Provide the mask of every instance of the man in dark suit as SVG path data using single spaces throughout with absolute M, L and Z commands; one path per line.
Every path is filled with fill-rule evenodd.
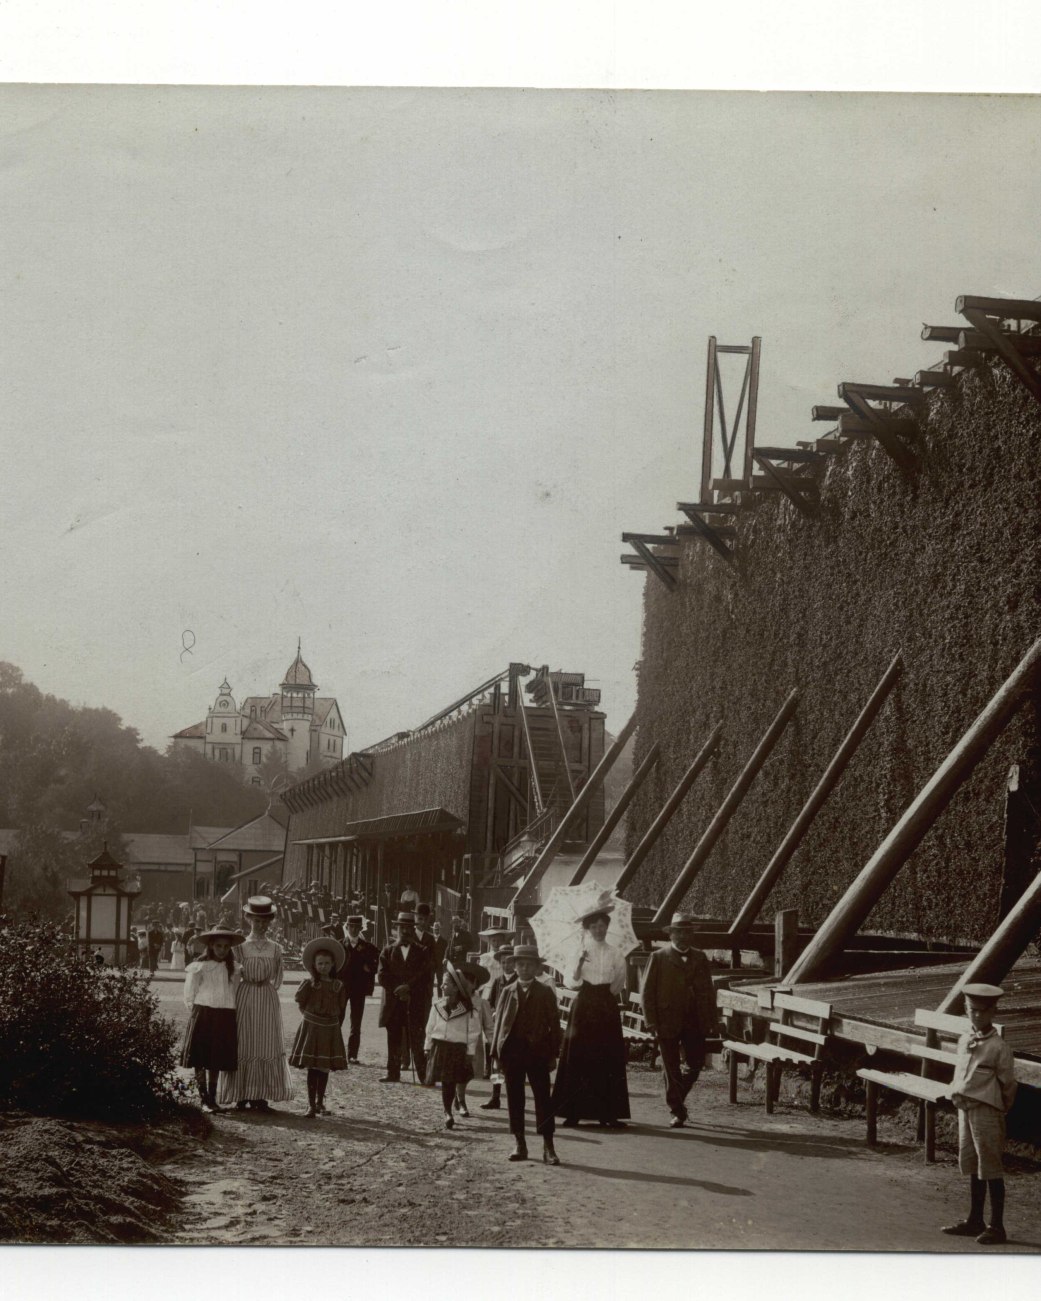
M 453 915 L 452 926 L 452 932 L 447 945 L 447 958 L 457 966 L 467 961 L 470 952 L 476 952 L 477 947 L 474 935 L 467 929 L 467 918 L 465 912 L 459 910 Z
M 381 1083 L 400 1082 L 403 1038 L 410 1045 L 413 1062 L 421 1080 L 425 1073 L 426 1062 L 424 1048 L 425 1022 L 421 1022 L 417 1010 L 422 1004 L 423 995 L 430 982 L 428 949 L 416 940 L 413 912 L 402 912 L 397 915 L 398 939 L 384 948 L 380 953 L 377 980 L 383 991 L 379 1023 L 387 1032 L 387 1072 Z
M 671 1127 L 682 1127 L 688 1116 L 685 1101 L 705 1062 L 706 1040 L 718 1034 L 715 992 L 712 984 L 708 960 L 703 952 L 693 947 L 695 933 L 692 917 L 677 912 L 669 925 L 670 945 L 652 953 L 645 972 L 641 994 L 645 1022 L 649 1031 L 656 1034 L 662 1060 L 665 1101 L 672 1114 Z M 687 1067 L 681 1070 L 681 1050 Z
M 337 974 L 346 987 L 350 1011 L 350 1027 L 347 1045 L 347 1055 L 349 1063 L 357 1063 L 360 1044 L 360 1036 L 366 998 L 374 992 L 375 982 L 379 961 L 379 949 L 362 937 L 363 918 L 359 913 L 348 916 L 346 924 L 346 936 L 343 942 L 345 954 L 345 964 Z
M 429 981 L 418 990 L 418 1000 L 410 1010 L 410 1015 L 417 1019 L 424 1030 L 428 1019 L 435 991 L 435 984 L 440 985 L 440 968 L 436 963 L 437 942 L 430 928 L 431 918 L 431 905 L 420 902 L 415 909 L 415 931 L 416 941 L 426 949 L 429 967 Z M 402 1062 L 402 1069 L 408 1069 L 411 1057 L 411 1046 L 407 1040 L 403 1043 Z
M 501 1065 L 505 1079 L 510 1128 L 515 1140 L 515 1147 L 508 1160 L 525 1161 L 528 1155 L 525 1134 L 525 1079 L 530 1082 L 535 1107 L 536 1129 L 543 1137 L 543 1162 L 559 1165 L 553 1142 L 555 1125 L 550 1096 L 550 1074 L 555 1068 L 562 1036 L 556 995 L 552 987 L 535 978 L 542 966 L 537 947 L 523 945 L 514 947 L 517 980 L 504 986 L 496 1007 L 492 1039 L 492 1054 Z

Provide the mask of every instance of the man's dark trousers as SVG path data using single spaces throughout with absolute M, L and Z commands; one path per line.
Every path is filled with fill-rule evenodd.
M 425 1079 L 426 1067 L 426 1058 L 424 1048 L 425 1024 L 420 1025 L 418 1015 L 413 1015 L 411 1007 L 405 1006 L 395 1010 L 396 1014 L 386 1025 L 387 1045 L 387 1075 L 393 1078 L 399 1078 L 403 1058 L 406 1048 L 410 1049 L 413 1064 L 420 1080 Z
M 361 1027 L 367 995 L 364 987 L 353 989 L 349 995 L 350 1021 L 350 1028 L 347 1046 L 347 1056 L 351 1059 L 357 1058 L 360 1045 Z
M 523 1139 L 525 1132 L 525 1079 L 530 1083 L 535 1109 L 536 1132 L 545 1138 L 552 1138 L 555 1132 L 555 1123 L 551 1100 L 549 1063 L 543 1055 L 532 1053 L 525 1041 L 512 1037 L 502 1046 L 501 1061 L 507 1097 L 510 1131 L 516 1138 Z
M 666 1105 L 674 1115 L 680 1115 L 685 1109 L 685 1100 L 699 1076 L 705 1061 L 705 1039 L 697 1029 L 687 1027 L 678 1038 L 658 1038 L 658 1045 L 662 1063 Z M 681 1051 L 686 1064 L 685 1069 L 681 1068 Z

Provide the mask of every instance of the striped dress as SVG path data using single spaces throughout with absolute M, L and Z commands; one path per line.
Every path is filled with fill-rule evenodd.
M 273 941 L 248 939 L 234 951 L 239 964 L 239 979 L 236 992 L 237 1045 L 238 1068 L 220 1074 L 219 1103 L 227 1104 L 248 1100 L 274 1102 L 291 1100 L 293 1096 L 292 1082 L 286 1058 L 282 1017 L 278 993 L 283 978 L 282 951 Z

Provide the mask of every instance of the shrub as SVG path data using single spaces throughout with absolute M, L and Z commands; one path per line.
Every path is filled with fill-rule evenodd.
M 134 1119 L 146 1117 L 170 1101 L 176 1031 L 159 1013 L 157 1000 L 148 990 L 146 977 L 134 971 L 96 967 L 82 958 L 74 942 L 55 924 L 46 922 L 14 922 L 0 915 L 0 1108 L 16 1107 L 44 1114 Z

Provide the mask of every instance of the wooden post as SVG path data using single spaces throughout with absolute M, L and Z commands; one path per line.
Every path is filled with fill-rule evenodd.
M 1041 658 L 1041 638 L 1038 638 L 897 822 L 811 940 L 785 978 L 792 985 L 811 979 L 834 953 L 841 950 L 847 939 L 857 932 L 874 905 L 1023 702 L 1036 677 Z
M 635 772 L 580 862 L 569 884 L 573 886 L 581 883 L 628 807 L 643 781 L 657 762 L 660 754 L 659 742 L 654 742 L 644 759 Z
M 794 960 L 798 941 L 798 909 L 785 909 L 777 912 L 775 916 L 775 939 L 774 972 L 775 978 L 781 979 Z
M 710 336 L 708 343 L 706 386 L 706 396 L 704 413 L 702 467 L 700 501 L 709 500 L 712 474 L 714 418 L 714 384 L 717 364 L 716 351 L 717 341 L 715 336 Z
M 650 852 L 698 776 L 717 749 L 724 725 L 718 722 L 709 737 L 644 835 L 624 867 L 614 887 L 620 893 L 631 880 Z
M 604 778 L 621 753 L 636 725 L 635 711 L 623 727 L 613 743 L 586 782 L 552 834 L 511 901 L 511 908 L 515 908 L 519 902 L 534 902 L 535 888 L 556 856 L 566 837 L 568 831 L 602 784 Z
M 531 736 L 521 689 L 520 688 L 518 706 L 518 711 L 524 735 L 529 765 L 530 790 L 534 796 L 536 815 L 541 814 L 545 809 L 544 799 L 538 776 L 536 762 L 531 743 Z
M 657 926 L 664 925 L 680 903 L 704 864 L 784 730 L 798 705 L 799 691 L 795 689 L 791 692 L 746 764 L 659 907 L 652 923 Z
M 729 934 L 739 938 L 753 925 L 766 899 L 799 846 L 817 814 L 835 787 L 904 668 L 898 651 L 869 700 L 838 749 L 814 790 L 764 870 L 738 915 L 729 928 Z
M 571 800 L 574 801 L 576 794 L 568 757 L 565 738 L 556 700 L 556 695 L 547 665 L 545 671 L 545 680 L 547 685 L 550 703 L 560 748 L 563 767 Z
M 966 984 L 978 982 L 999 984 L 1009 971 L 1041 927 L 1041 874 L 1039 874 L 1008 913 L 947 994 L 937 1010 L 959 1015 L 962 1003 L 962 990 Z

